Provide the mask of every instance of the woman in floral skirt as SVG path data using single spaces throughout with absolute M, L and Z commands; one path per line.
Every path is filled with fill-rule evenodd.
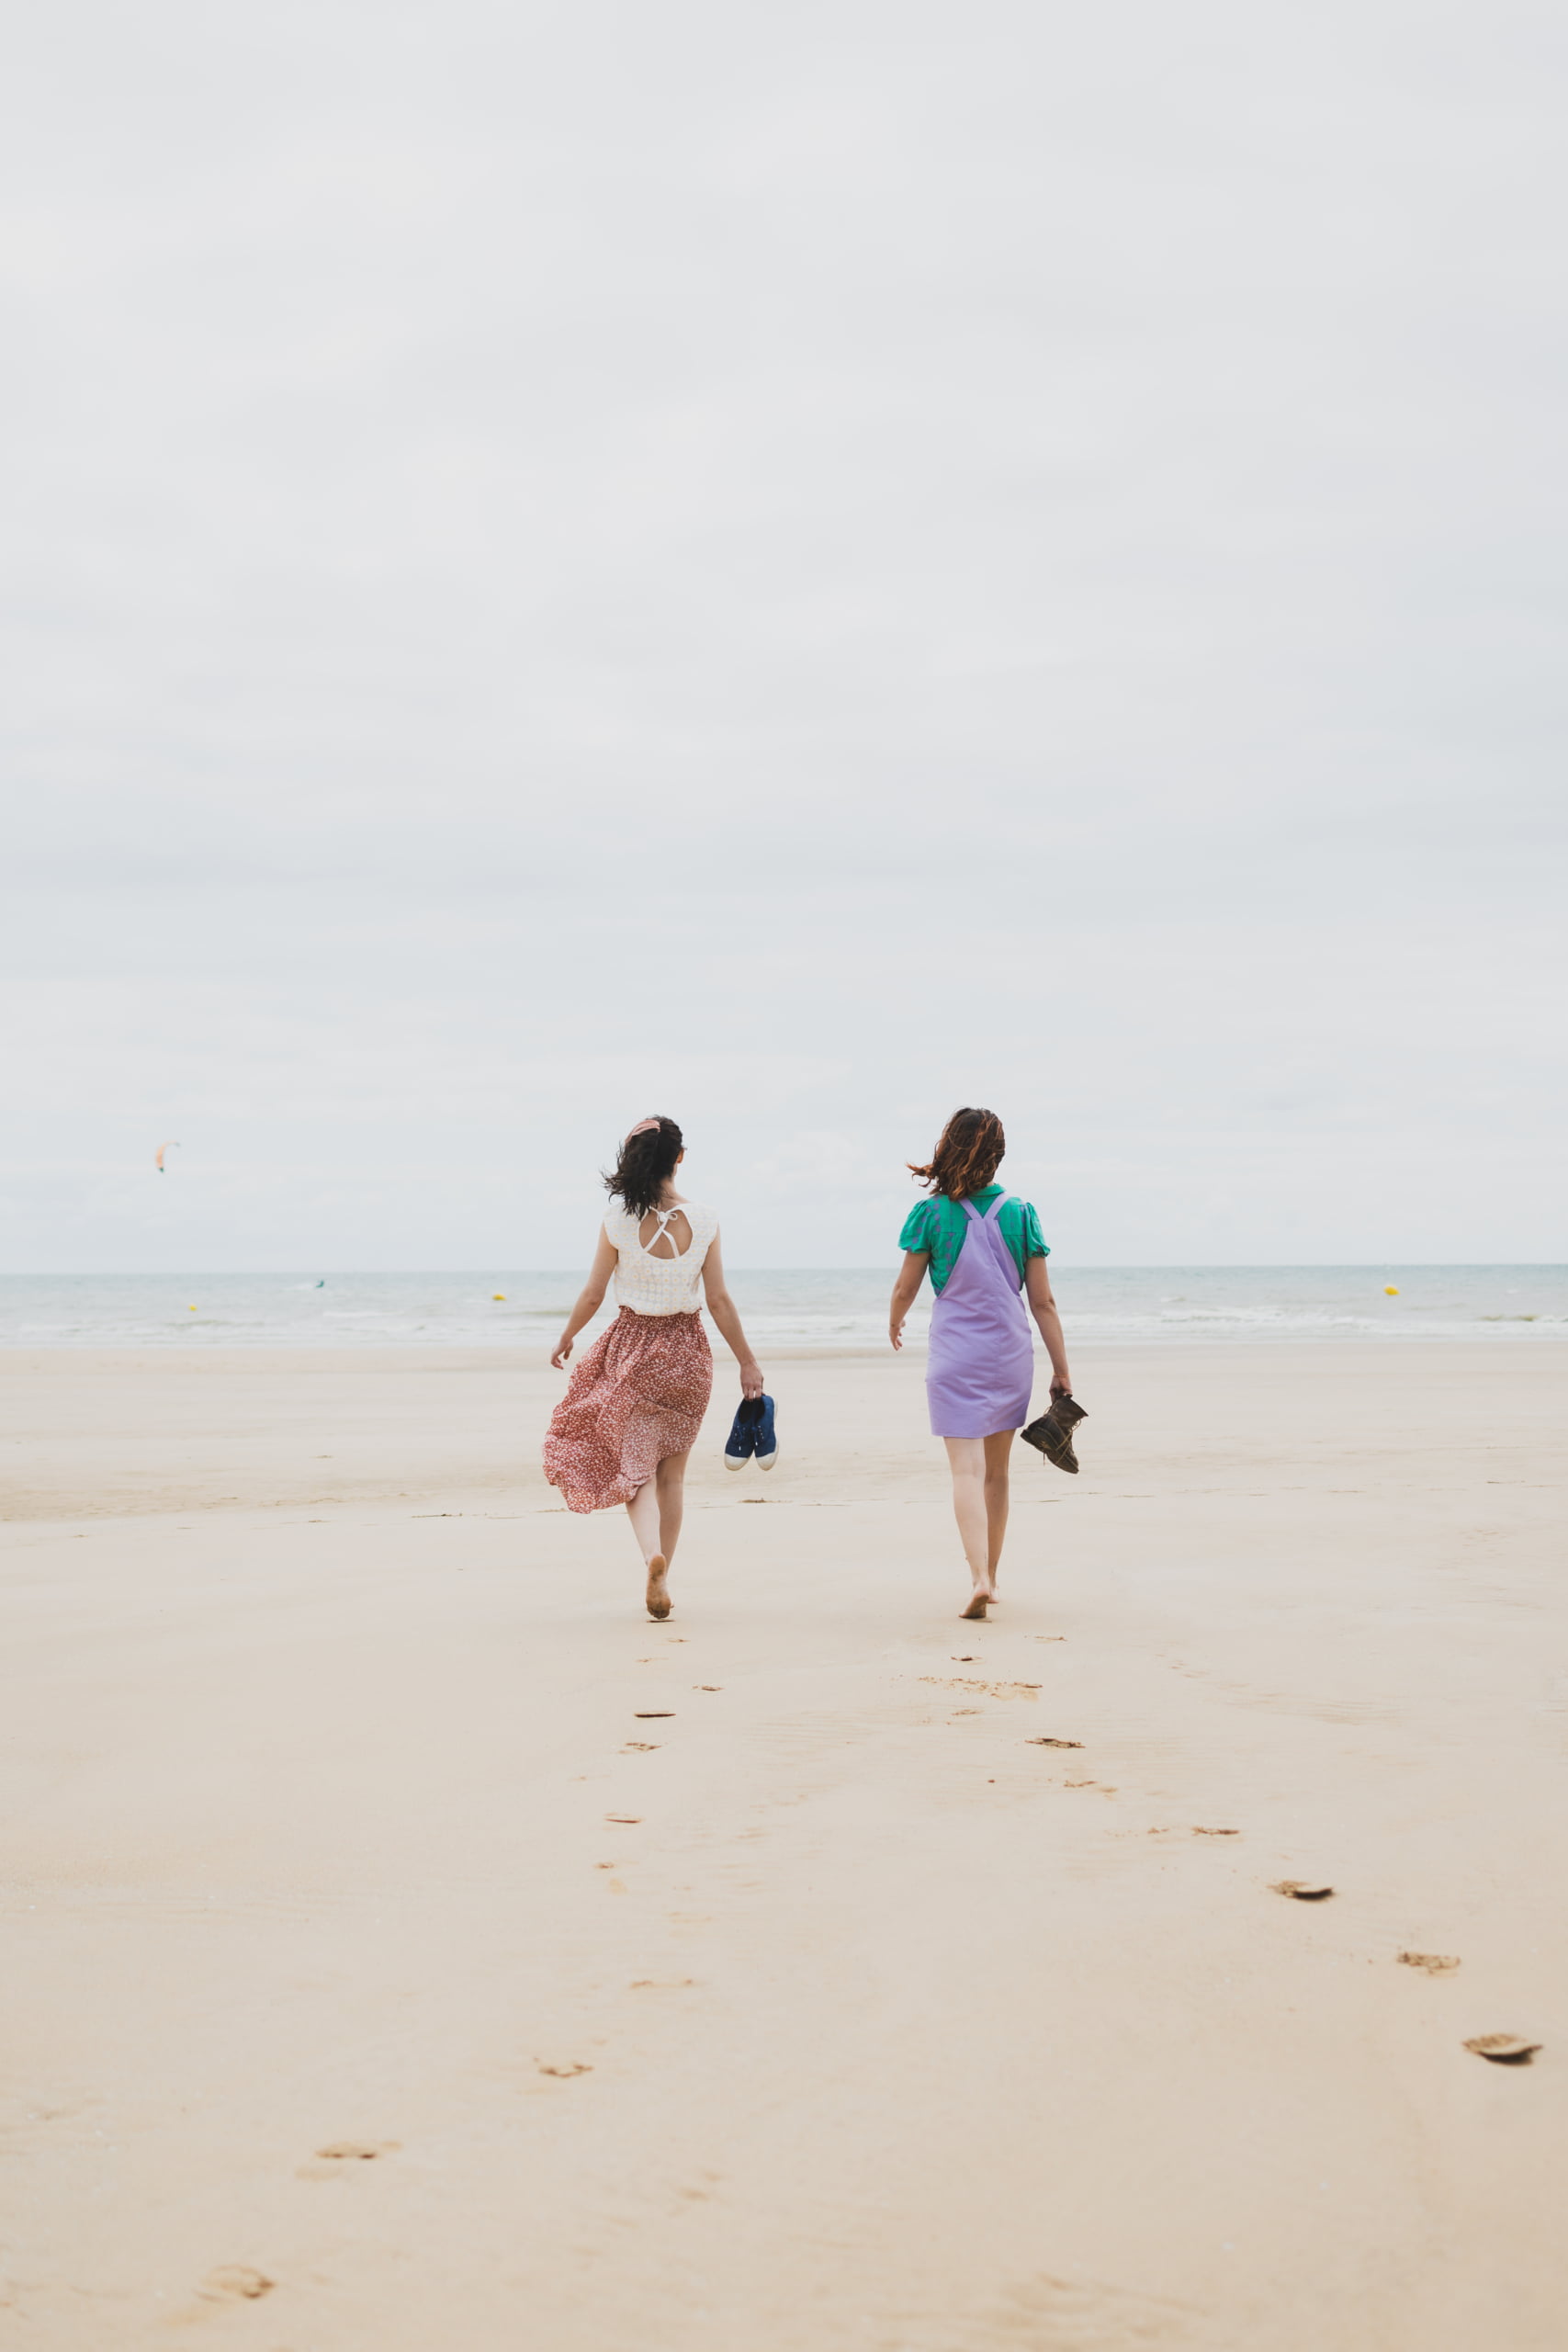
M 743 1396 L 761 1396 L 764 1377 L 750 1349 L 723 1276 L 716 1216 L 677 1192 L 673 1178 L 684 1156 L 682 1132 L 671 1117 L 649 1116 L 629 1130 L 605 1186 L 612 1197 L 590 1272 L 550 1362 L 564 1370 L 576 1336 L 599 1309 L 613 1277 L 619 1313 L 571 1374 L 567 1392 L 552 1416 L 543 1452 L 546 1474 L 574 1512 L 625 1505 L 646 1564 L 648 1611 L 657 1620 L 671 1614 L 668 1576 L 682 1525 L 684 1471 L 712 1391 L 712 1356 L 697 1304 L 700 1286 L 711 1315 L 738 1361 Z

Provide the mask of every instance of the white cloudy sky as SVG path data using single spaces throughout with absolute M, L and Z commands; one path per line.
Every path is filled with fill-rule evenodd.
M 1562 671 L 1565 20 L 1532 0 L 53 0 L 16 32 L 4 82 L 6 846 L 1 1266 L 20 1269 L 570 1265 L 597 1217 L 594 1172 L 631 1119 L 661 1108 L 688 1126 L 690 1190 L 719 1206 L 735 1263 L 865 1265 L 885 1258 L 940 1118 L 962 1100 L 998 1107 L 1062 1262 L 1563 1257 Z

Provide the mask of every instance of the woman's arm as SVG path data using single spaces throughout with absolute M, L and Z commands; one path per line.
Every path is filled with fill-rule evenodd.
M 576 1334 L 592 1319 L 603 1302 L 618 1257 L 615 1248 L 602 1226 L 597 1247 L 587 1281 L 572 1310 L 550 1361 L 553 1368 L 565 1369 Z
M 1053 1374 L 1050 1389 L 1051 1396 L 1071 1396 L 1071 1385 L 1062 1329 L 1048 1274 L 1045 1258 L 1035 1256 L 1026 1261 L 1026 1290 L 1029 1305 L 1049 1355 Z
M 743 1396 L 749 1398 L 762 1395 L 764 1385 L 763 1374 L 747 1342 L 735 1305 L 725 1283 L 718 1237 L 716 1233 L 705 1258 L 702 1272 L 707 1308 L 738 1362 Z
M 903 1326 L 931 1262 L 931 1251 L 905 1252 L 904 1263 L 896 1280 L 890 1302 L 889 1317 L 889 1335 L 894 1351 L 901 1351 Z

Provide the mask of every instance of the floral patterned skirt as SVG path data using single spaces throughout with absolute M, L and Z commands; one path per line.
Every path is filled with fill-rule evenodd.
M 574 1512 L 587 1512 L 626 1503 L 667 1456 L 683 1452 L 695 1442 L 709 1400 L 713 1371 L 710 1347 L 699 1313 L 648 1317 L 622 1306 L 617 1317 L 572 1372 L 565 1395 L 552 1414 L 543 1450 L 546 1476 Z

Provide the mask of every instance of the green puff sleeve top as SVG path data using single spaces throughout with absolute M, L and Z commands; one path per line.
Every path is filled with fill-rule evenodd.
M 930 1253 L 932 1287 L 940 1295 L 962 1250 L 969 1223 L 962 1204 L 939 1195 L 920 1201 L 906 1219 L 898 1241 L 905 1251 Z M 1027 1260 L 1049 1255 L 1034 1206 L 1015 1197 L 1008 1199 L 996 1221 L 1019 1269 L 1021 1283 L 1026 1278 Z M 976 1211 L 983 1216 L 1004 1188 L 996 1182 L 970 1195 Z

